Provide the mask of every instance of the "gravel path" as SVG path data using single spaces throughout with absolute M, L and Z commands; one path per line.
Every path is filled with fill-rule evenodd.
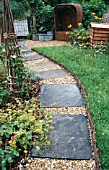
M 39 47 L 43 46 L 44 47 L 53 46 L 57 46 L 70 45 L 70 43 L 69 42 L 59 41 L 54 40 L 52 41 L 37 41 L 27 40 L 25 44 L 30 50 L 32 47 Z
M 29 158 L 25 169 L 26 169 L 27 170 L 95 170 L 95 161 L 94 159 L 86 160 L 72 160 L 58 159 L 40 158 L 33 158 L 35 159 Z M 76 114 L 82 114 L 86 116 L 86 111 L 84 106 L 80 106 L 82 107 L 71 107 L 53 108 L 43 108 L 47 111 L 51 112 L 55 112 L 56 114 L 60 113 L 69 114 L 71 113 Z M 45 42 L 33 41 L 27 40 L 25 44 L 29 49 L 34 46 L 56 46 L 67 45 L 65 44 L 70 45 L 69 43 L 57 41 L 51 41 Z M 65 84 L 76 83 L 75 79 L 71 76 L 67 76 L 62 78 L 57 78 L 45 80 L 41 80 L 41 84 Z M 46 58 L 37 60 L 31 61 L 24 62 L 27 67 L 29 64 L 33 64 L 34 68 L 33 70 L 35 70 L 35 64 L 46 61 L 48 61 L 48 59 L 44 59 Z M 60 66 L 57 66 L 57 69 L 60 69 Z M 90 134 L 90 140 L 91 138 L 91 132 Z M 89 128 L 89 133 L 90 131 L 90 126 Z M 21 170 L 22 170 L 25 168 L 21 168 Z M 56 68 L 51 68 L 54 69 Z

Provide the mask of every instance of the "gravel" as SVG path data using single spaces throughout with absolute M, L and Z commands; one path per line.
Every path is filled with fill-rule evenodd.
M 67 77 L 57 78 L 45 80 L 42 80 L 41 83 L 44 84 L 69 84 L 76 83 L 75 79 L 71 76 L 65 76 Z
M 95 160 L 89 159 L 91 160 L 72 160 L 58 159 L 40 158 L 30 158 L 27 163 L 26 166 L 26 168 L 20 168 L 18 169 L 25 170 L 23 169 L 30 170 L 95 170 L 96 168 L 95 164 Z M 47 111 L 54 113 L 75 114 L 82 114 L 86 116 L 86 111 L 84 106 L 80 107 L 71 107 L 53 108 L 43 108 Z M 66 45 L 70 45 L 70 43 L 61 41 L 49 41 L 43 42 L 27 40 L 25 44 L 30 50 L 31 48 L 31 47 L 35 46 L 39 47 L 40 46 L 57 46 Z M 41 80 L 41 84 L 61 84 L 76 83 L 75 79 L 71 76 L 65 76 L 67 77 L 44 80 Z M 25 65 L 31 64 L 35 65 L 36 63 L 45 62 L 49 60 L 45 58 L 44 59 L 40 59 L 38 60 L 25 62 Z M 91 139 L 90 125 L 89 128 L 90 137 Z M 60 65 L 59 68 L 57 67 L 59 69 L 60 69 Z M 53 69 L 55 69 L 54 67 Z
M 58 41 L 55 40 L 51 41 L 37 41 L 27 40 L 25 44 L 30 50 L 32 47 L 39 47 L 44 46 L 42 47 L 55 46 L 59 46 L 66 45 L 70 45 L 70 42 Z
M 68 107 L 54 108 L 44 108 L 45 110 L 51 113 L 64 114 L 77 114 L 75 115 L 81 114 L 86 116 L 86 114 L 85 107 L 83 106 L 79 107 Z
M 26 169 L 27 170 L 95 170 L 95 161 L 91 159 L 92 160 L 71 160 L 55 159 L 43 158 L 45 159 L 41 158 L 37 158 L 28 160 L 29 161 L 29 165 L 27 162 Z M 24 170 L 24 168 L 21 168 L 21 170 Z

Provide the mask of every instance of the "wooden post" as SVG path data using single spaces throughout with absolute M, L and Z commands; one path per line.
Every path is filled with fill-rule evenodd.
M 36 23 L 36 17 L 34 11 L 32 14 L 32 19 L 33 23 L 32 21 L 33 25 L 33 31 L 34 31 L 32 35 L 32 40 L 36 40 L 37 38 L 36 39 L 37 35 L 36 37 L 37 32 Z

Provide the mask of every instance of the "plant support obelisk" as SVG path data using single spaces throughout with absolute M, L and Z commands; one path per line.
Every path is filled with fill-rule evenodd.
M 9 89 L 11 92 L 13 85 L 13 80 L 15 76 L 15 74 L 12 68 L 11 57 L 14 56 L 15 56 L 15 54 L 16 52 L 19 53 L 20 55 L 20 53 L 19 49 L 17 49 L 15 53 L 14 47 L 16 46 L 17 47 L 17 41 L 14 29 L 13 18 L 9 3 L 9 0 L 4 0 L 2 1 L 3 3 L 3 21 L 2 36 L 2 43 L 4 43 L 6 52 L 7 69 L 8 73 L 7 76 L 8 74 L 7 78 L 9 83 Z

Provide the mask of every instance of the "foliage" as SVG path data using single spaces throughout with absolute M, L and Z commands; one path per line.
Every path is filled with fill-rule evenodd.
M 10 56 L 11 67 L 13 76 L 12 88 L 13 88 L 15 95 L 19 96 L 25 96 L 29 97 L 30 85 L 30 76 L 28 72 L 24 66 L 23 62 L 24 60 L 19 52 L 20 48 L 17 44 L 16 46 L 13 46 L 13 54 L 11 55 Z M 9 67 L 7 62 L 6 55 L 6 51 L 4 47 L 5 46 L 0 45 L 0 53 L 1 67 L 3 67 L 1 71 L 0 82 L 1 80 L 0 89 L 0 107 L 8 102 L 8 100 L 11 94 L 13 94 L 13 91 L 9 91 L 9 86 L 8 71 L 8 67 Z
M 32 0 L 10 0 L 10 3 L 14 19 L 22 19 L 26 18 L 29 13 L 31 9 L 35 12 L 36 12 L 36 7 L 42 4 L 43 3 L 46 5 L 44 6 L 49 5 L 53 7 L 58 4 L 63 3 L 77 3 L 81 4 L 83 1 L 83 7 L 85 8 L 86 5 L 86 10 L 88 9 L 87 6 L 88 7 L 87 3 L 88 1 L 90 6 L 90 4 L 89 0 L 85 1 L 87 0 L 50 0 L 52 1 L 46 0 L 38 0 L 40 1 Z M 100 9 L 98 4 L 99 4 L 100 1 L 97 1 L 95 0 L 93 3 L 91 2 L 93 6 L 95 3 L 97 4 L 99 9 Z M 104 0 L 101 2 L 103 2 L 107 5 L 109 5 L 109 4 L 108 0 Z M 4 12 L 3 11 L 2 6 L 0 6 L 0 13 Z M 101 10 L 101 12 L 103 7 L 104 9 L 104 6 L 102 6 Z M 95 12 L 95 13 L 97 12 L 92 10 L 91 12 Z M 23 12 L 19 12 L 19 10 L 21 11 Z M 0 0 L 1 3 L 2 0 Z M 98 14 L 97 16 L 99 16 Z M 100 17 L 102 17 L 101 15 Z
M 49 30 L 53 31 L 54 27 L 54 23 L 53 12 L 53 7 L 52 7 L 49 5 L 42 4 L 42 5 L 37 7 L 36 12 L 36 20 L 37 20 L 36 24 L 38 31 L 41 27 L 42 31 L 46 31 Z
M 84 29 L 86 28 L 84 28 L 82 23 L 78 23 L 78 29 L 76 29 L 72 28 L 72 27 L 71 23 L 68 27 L 69 28 L 73 31 L 69 32 L 66 32 L 66 35 L 67 33 L 70 39 L 71 44 L 75 44 L 79 46 L 80 47 L 86 48 L 87 47 L 90 45 L 89 33 L 90 32 Z
M 54 6 L 58 4 L 65 3 L 79 3 L 83 0 L 50 0 L 52 1 L 46 0 L 42 0 L 46 3 L 44 4 L 50 4 L 48 5 Z
M 25 95 L 29 95 L 29 90 L 30 76 L 28 72 L 24 66 L 23 62 L 24 60 L 20 53 L 17 53 L 18 50 L 19 52 L 19 46 L 15 46 L 13 47 L 14 49 L 14 55 L 11 55 L 10 58 L 12 66 L 12 70 L 14 74 L 13 74 L 15 79 L 14 81 L 15 85 L 15 89 L 16 87 L 18 92 L 19 90 L 19 92 L 22 96 Z
M 7 81 L 3 81 L 0 86 L 0 108 L 3 104 L 4 105 L 8 102 L 10 95 L 10 93 L 6 88 L 5 91 L 3 87 L 5 83 L 6 86 L 8 84 Z
M 5 52 L 5 48 L 1 43 L 0 46 L 0 60 L 4 65 L 5 61 L 5 54 L 4 56 Z
M 39 109 L 39 100 L 38 102 L 35 94 L 35 96 L 31 98 L 31 92 L 34 88 L 35 87 L 31 86 L 30 76 L 23 63 L 23 59 L 20 53 L 20 49 L 18 45 L 13 45 L 12 48 L 12 52 L 14 52 L 10 55 L 10 59 L 12 70 L 12 72 L 14 77 L 14 81 L 12 84 L 12 88 L 10 92 L 9 89 L 9 83 L 7 77 L 8 70 L 8 66 L 6 58 L 6 51 L 2 45 L 0 47 L 1 54 L 0 52 L 1 65 L 5 64 L 4 65 L 4 67 L 6 71 L 6 73 L 4 73 L 4 69 L 1 69 L 0 72 L 3 75 L 0 75 L 0 82 L 1 80 L 0 89 L 0 137 L 1 135 L 0 142 L 0 169 L 4 170 L 7 169 L 17 166 L 18 163 L 21 159 L 26 157 L 33 146 L 36 146 L 37 152 L 41 149 L 39 148 L 45 145 L 49 145 L 50 143 L 48 139 L 49 130 L 51 129 L 51 126 L 49 125 L 51 121 L 51 117 L 49 113 L 45 113 L 43 109 Z M 36 88 L 35 91 L 36 93 Z
M 10 1 L 10 5 L 12 12 L 14 20 L 15 19 L 25 19 L 27 16 L 29 5 L 27 2 L 23 3 L 20 1 L 16 0 L 12 0 Z M 22 12 L 19 12 L 20 11 Z
M 109 6 L 109 1 L 107 0 L 103 0 L 107 6 L 108 4 Z
M 90 22 L 101 22 L 102 20 L 103 15 L 106 11 L 107 8 L 105 4 L 102 0 L 97 1 L 95 0 L 90 0 L 90 2 L 82 2 L 82 5 L 81 3 L 83 10 L 83 25 L 87 30 L 89 27 Z
M 23 157 L 28 154 L 28 153 L 32 148 L 35 145 L 38 152 L 43 145 L 49 145 L 50 143 L 47 136 L 51 127 L 49 124 L 51 121 L 51 117 L 49 113 L 45 113 L 43 109 L 39 109 L 37 105 L 38 105 L 38 101 L 34 98 L 31 98 L 31 100 L 21 103 L 20 99 L 16 97 L 13 103 L 8 103 L 6 106 L 5 111 L 4 108 L 0 110 L 0 120 L 1 124 L 0 133 L 1 138 L 0 143 L 1 148 L 0 151 L 0 162 L 1 167 L 3 170 L 11 164 L 11 166 L 15 165 L 17 162 L 20 155 Z
M 0 14 L 3 14 L 3 9 L 0 1 Z
M 92 47 L 95 51 L 95 55 L 96 57 L 97 53 L 102 53 L 100 54 L 104 53 L 108 55 L 109 53 L 109 42 L 107 45 L 103 45 L 101 41 L 101 44 L 97 44 L 92 46 Z
M 2 104 L 3 105 L 7 103 L 9 99 L 10 93 L 8 90 L 7 85 L 8 87 L 8 82 L 6 78 L 7 77 L 6 64 L 5 50 L 4 46 L 0 44 L 0 108 Z
M 109 45 L 107 53 L 101 52 L 97 53 L 98 49 L 90 48 L 85 49 L 79 48 L 76 46 L 62 46 L 60 47 L 45 47 L 35 48 L 33 49 L 45 55 L 46 55 L 64 65 L 74 72 L 82 82 L 85 88 L 87 95 L 87 100 L 89 108 L 90 108 L 91 116 L 93 120 L 95 126 L 96 136 L 97 145 L 99 153 L 100 158 L 101 170 L 105 170 L 109 168 Z
M 30 32 L 27 36 L 28 41 L 29 40 L 32 40 L 32 34 Z

